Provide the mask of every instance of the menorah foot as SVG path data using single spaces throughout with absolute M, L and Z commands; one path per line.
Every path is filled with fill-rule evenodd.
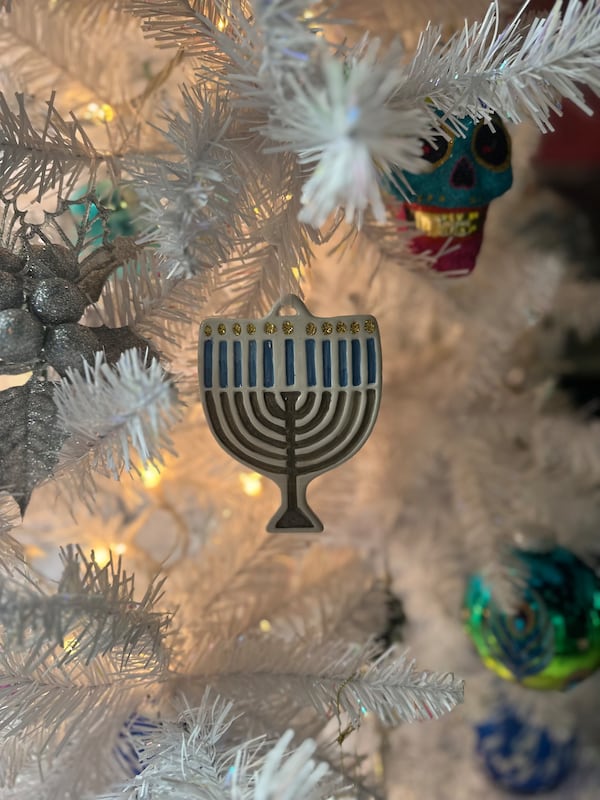
M 267 531 L 274 533 L 280 532 L 287 533 L 299 532 L 312 533 L 323 532 L 323 526 L 320 520 L 312 512 L 307 506 L 305 511 L 297 507 L 293 508 L 280 508 L 267 525 Z

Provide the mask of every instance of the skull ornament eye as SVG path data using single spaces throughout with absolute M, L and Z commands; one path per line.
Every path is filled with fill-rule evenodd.
M 437 135 L 428 141 L 422 139 L 422 157 L 429 163 L 437 167 L 443 163 L 451 156 L 453 144 L 453 139 L 448 140 L 441 135 Z
M 502 122 L 498 116 L 494 115 L 492 119 L 494 130 L 482 119 L 476 126 L 473 133 L 471 147 L 473 155 L 478 164 L 488 169 L 499 172 L 508 168 L 511 162 L 510 141 L 508 134 Z

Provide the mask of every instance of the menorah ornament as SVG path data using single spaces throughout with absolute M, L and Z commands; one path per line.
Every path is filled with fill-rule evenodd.
M 240 319 L 210 318 L 201 322 L 199 343 L 199 374 L 202 399 L 207 419 L 215 438 L 228 453 L 243 464 L 273 480 L 281 490 L 282 504 L 266 528 L 271 532 L 321 532 L 324 526 L 307 504 L 306 489 L 312 479 L 351 458 L 366 441 L 376 420 L 381 397 L 381 350 L 377 323 L 373 316 L 313 317 L 297 295 L 289 295 L 276 303 L 269 314 L 261 319 Z

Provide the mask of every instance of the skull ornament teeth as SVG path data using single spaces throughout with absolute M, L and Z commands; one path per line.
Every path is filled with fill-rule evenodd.
M 387 187 L 396 200 L 392 205 L 393 212 L 399 220 L 412 220 L 419 234 L 410 242 L 414 252 L 430 252 L 439 255 L 432 268 L 448 276 L 468 275 L 474 269 L 482 241 L 488 207 L 491 201 L 506 192 L 512 184 L 511 151 L 510 137 L 500 118 L 494 113 L 490 124 L 482 120 L 475 122 L 469 117 L 460 120 L 465 136 L 457 136 L 444 127 L 444 135 L 437 135 L 423 142 L 423 158 L 431 165 L 429 170 L 419 174 L 403 172 L 394 176 L 397 186 L 392 181 Z M 408 201 L 397 187 L 407 181 L 411 190 Z

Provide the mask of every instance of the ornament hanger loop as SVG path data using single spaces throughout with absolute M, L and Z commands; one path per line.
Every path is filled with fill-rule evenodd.
M 305 305 L 297 295 L 291 294 L 287 294 L 275 303 L 269 315 L 271 317 L 276 317 L 297 314 L 297 315 L 304 314 L 310 315 L 310 313 Z

